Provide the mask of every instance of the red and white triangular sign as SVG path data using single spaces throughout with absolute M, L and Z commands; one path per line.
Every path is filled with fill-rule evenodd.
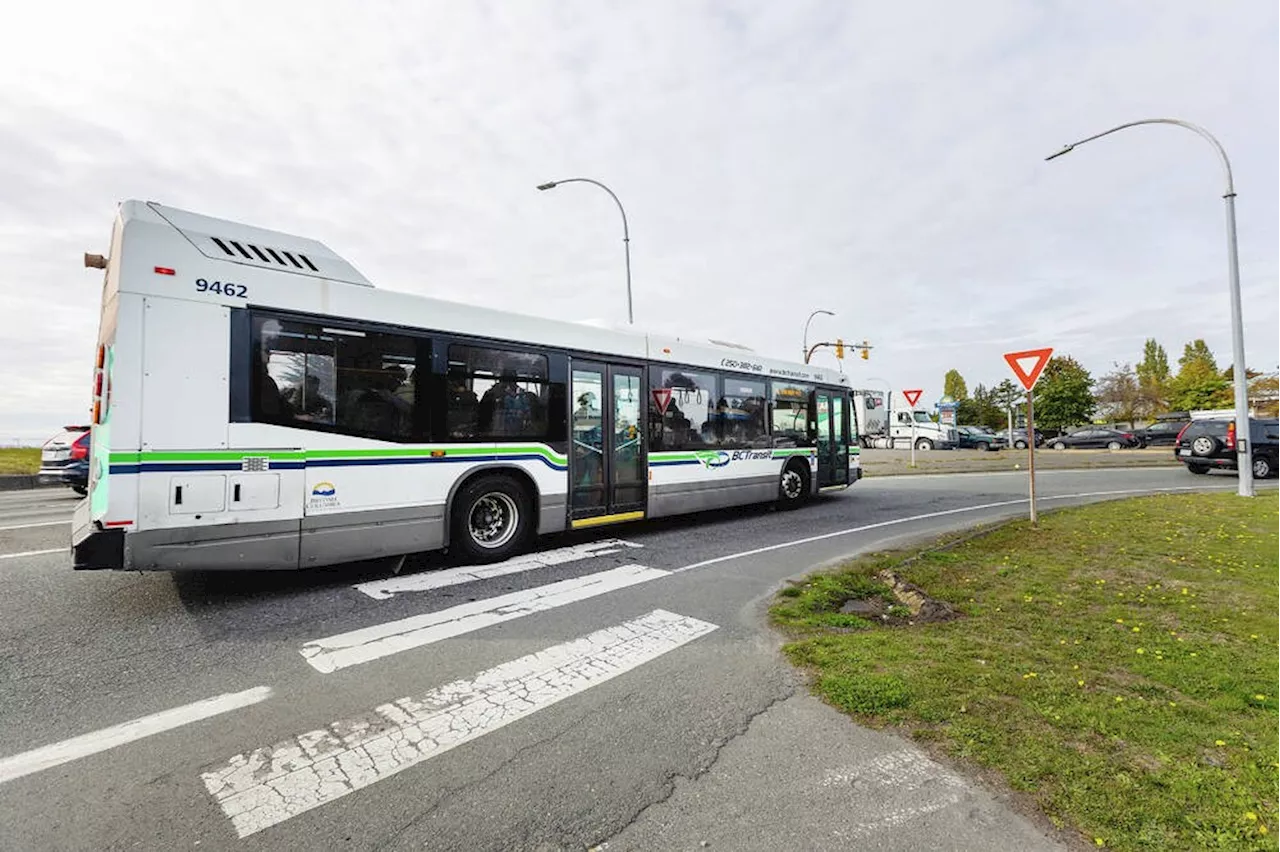
M 671 401 L 672 393 L 671 388 L 658 388 L 651 391 L 652 397 L 660 415 L 665 415 Z
M 1053 352 L 1053 348 L 1046 348 L 1007 353 L 1003 356 L 1025 389 L 1029 391 L 1033 388 L 1050 358 Z
M 909 390 L 903 390 L 903 395 L 910 406 L 914 408 L 923 393 L 922 389 L 911 389 Z

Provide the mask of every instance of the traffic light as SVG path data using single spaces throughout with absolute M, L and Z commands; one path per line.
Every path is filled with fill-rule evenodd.
M 835 352 L 837 359 L 844 359 L 844 344 L 842 338 L 837 338 L 835 348 Z
M 864 340 L 862 345 L 861 352 L 861 356 L 863 360 L 869 360 L 869 346 L 868 341 Z

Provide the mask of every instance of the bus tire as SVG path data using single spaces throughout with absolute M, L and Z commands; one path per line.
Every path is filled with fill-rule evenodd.
M 797 508 L 803 504 L 810 495 L 810 475 L 808 466 L 792 459 L 784 467 L 780 477 L 778 503 L 779 508 L 786 510 Z
M 533 523 L 531 502 L 525 488 L 513 478 L 502 474 L 481 475 L 467 483 L 456 496 L 451 513 L 450 549 L 458 554 L 468 564 L 504 561 L 522 550 L 528 542 Z

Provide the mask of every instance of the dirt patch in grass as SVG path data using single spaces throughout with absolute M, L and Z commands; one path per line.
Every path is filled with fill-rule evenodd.
M 1115 849 L 1277 849 L 1278 722 L 1277 497 L 1272 490 L 1248 501 L 1231 494 L 1163 495 L 1045 513 L 1037 530 L 1017 521 L 980 535 L 948 538 L 945 549 L 875 554 L 784 588 L 770 612 L 775 624 L 791 636 L 785 653 L 810 672 L 816 693 L 867 725 L 895 727 L 985 778 L 994 779 L 1089 844 Z M 883 572 L 890 572 L 951 609 L 955 616 L 933 623 L 886 616 L 890 606 L 903 606 Z M 852 600 L 874 600 L 885 612 L 842 613 Z
M 0 448 L 0 475 L 33 475 L 38 472 L 40 465 L 40 448 Z

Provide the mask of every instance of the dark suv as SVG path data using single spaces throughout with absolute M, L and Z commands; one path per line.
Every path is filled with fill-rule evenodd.
M 1180 433 L 1174 444 L 1174 452 L 1177 459 L 1185 464 L 1191 473 L 1204 474 L 1211 468 L 1237 470 L 1236 421 L 1225 419 L 1192 420 Z M 1254 477 L 1259 479 L 1273 477 L 1277 471 L 1277 448 L 1280 443 L 1280 422 L 1275 418 L 1263 419 L 1250 419 L 1250 444 Z
M 1175 444 L 1177 438 L 1190 422 L 1188 417 L 1181 419 L 1161 419 L 1133 432 L 1134 436 L 1138 438 L 1142 446 L 1171 446 Z

